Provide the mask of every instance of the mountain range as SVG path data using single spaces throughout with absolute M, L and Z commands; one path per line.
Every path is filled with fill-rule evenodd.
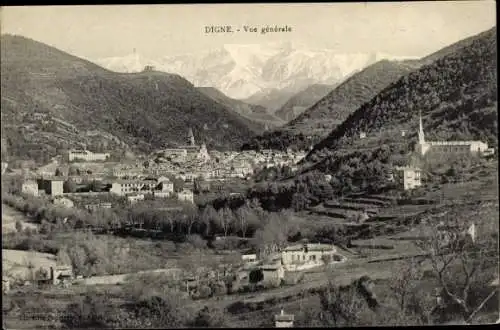
M 323 139 L 354 112 L 364 104 L 375 98 L 378 94 L 396 82 L 401 78 L 418 69 L 432 64 L 437 60 L 446 56 L 453 54 L 470 45 L 483 35 L 479 35 L 467 38 L 444 48 L 421 59 L 413 59 L 398 61 L 383 60 L 373 64 L 349 77 L 335 88 L 326 96 L 285 125 L 271 132 L 267 132 L 260 136 L 256 136 L 243 146 L 245 149 L 266 148 L 285 149 L 289 147 L 304 149 L 319 142 Z
M 212 148 L 233 148 L 264 129 L 264 125 L 249 120 L 197 90 L 190 82 L 178 75 L 155 71 L 151 71 L 127 74 L 112 72 L 95 64 L 39 42 L 21 36 L 1 35 L 1 94 L 2 136 L 6 140 L 12 156 L 28 159 L 36 159 L 53 156 L 63 149 L 95 144 L 107 150 L 129 150 L 145 152 L 168 145 L 184 145 L 187 141 L 187 130 L 191 127 L 197 140 L 202 141 Z
M 290 94 L 284 99 L 282 104 L 273 104 L 274 110 L 278 110 L 280 106 L 284 104 L 289 97 L 313 84 L 334 84 L 339 82 L 349 75 L 365 67 L 382 59 L 399 59 L 392 55 L 380 53 L 367 54 L 363 53 L 349 54 L 340 54 L 335 51 L 327 49 L 312 50 L 289 42 L 266 44 L 228 44 L 219 49 L 209 50 L 203 52 L 162 57 L 157 59 L 147 59 L 136 53 L 120 57 L 93 59 L 94 62 L 110 70 L 120 72 L 139 72 L 147 65 L 152 65 L 157 70 L 181 75 L 198 87 L 214 87 L 231 98 L 244 100 L 248 102 L 250 97 L 257 101 L 253 103 L 268 107 L 257 100 L 276 90 L 285 90 Z

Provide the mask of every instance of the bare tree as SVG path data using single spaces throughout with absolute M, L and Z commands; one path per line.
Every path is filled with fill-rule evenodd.
M 432 271 L 438 282 L 443 305 L 443 310 L 456 311 L 466 320 L 471 314 L 474 307 L 470 305 L 469 296 L 471 292 L 471 287 L 478 279 L 477 275 L 486 269 L 486 260 L 488 259 L 486 245 L 479 243 L 475 243 L 469 229 L 469 224 L 457 214 L 447 218 L 446 223 L 442 222 L 438 224 L 434 224 L 431 228 L 429 236 L 418 243 L 420 247 L 429 253 L 428 258 L 431 265 Z

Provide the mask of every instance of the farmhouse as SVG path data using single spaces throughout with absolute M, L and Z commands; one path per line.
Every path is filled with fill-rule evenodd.
M 303 270 L 320 266 L 331 261 L 341 262 L 344 258 L 344 257 L 338 254 L 335 246 L 326 244 L 313 244 L 308 243 L 304 244 L 299 244 L 290 246 L 284 249 L 281 254 L 281 262 L 286 270 L 289 271 Z

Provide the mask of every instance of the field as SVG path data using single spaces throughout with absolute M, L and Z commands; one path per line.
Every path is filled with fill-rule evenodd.
M 2 233 L 15 232 L 17 231 L 15 225 L 18 220 L 22 223 L 23 228 L 37 229 L 37 225 L 31 222 L 30 223 L 30 219 L 20 212 L 5 204 L 2 204 Z
M 35 271 L 42 267 L 47 269 L 56 265 L 56 260 L 54 255 L 50 254 L 31 251 L 20 251 L 16 250 L 2 249 L 2 271 L 3 275 L 8 275 L 14 277 L 27 278 L 31 275 L 30 272 L 29 265 L 33 265 L 33 271 Z

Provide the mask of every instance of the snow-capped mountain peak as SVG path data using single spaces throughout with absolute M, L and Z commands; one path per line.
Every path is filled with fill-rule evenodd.
M 192 54 L 168 56 L 155 60 L 147 59 L 135 53 L 122 57 L 114 57 L 97 60 L 95 62 L 110 70 L 121 72 L 135 72 L 142 71 L 146 65 L 153 65 L 156 70 L 179 74 L 189 80 L 196 86 L 213 86 L 232 98 L 244 99 L 262 91 L 275 88 L 296 91 L 306 88 L 310 84 L 318 83 L 333 84 L 341 81 L 354 72 L 358 71 L 371 64 L 383 59 L 394 60 L 410 59 L 412 57 L 394 56 L 383 53 L 366 53 L 344 54 L 327 49 L 311 49 L 299 44 L 288 42 L 277 42 L 266 44 L 227 44 L 220 48 Z

